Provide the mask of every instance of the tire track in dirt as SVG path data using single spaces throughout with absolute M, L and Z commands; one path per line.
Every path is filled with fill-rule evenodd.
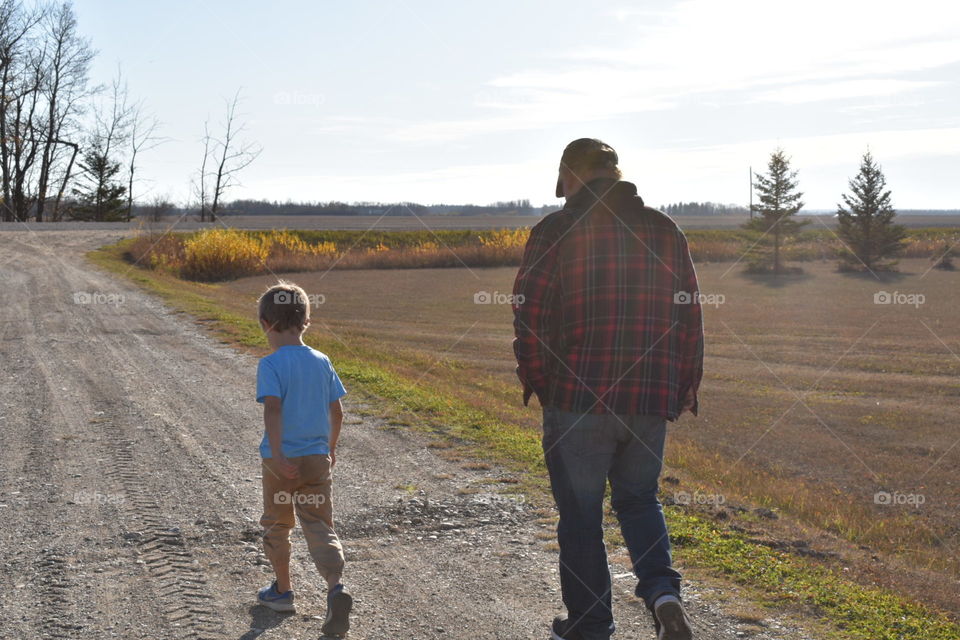
M 84 626 L 63 616 L 62 612 L 72 605 L 71 596 L 75 591 L 77 584 L 68 574 L 68 563 L 64 557 L 52 549 L 43 549 L 37 563 L 40 571 L 38 595 L 37 596 L 42 609 L 46 611 L 58 612 L 58 615 L 45 616 L 41 623 L 41 637 L 55 639 L 63 638 L 65 639 L 82 637 Z
M 110 463 L 107 475 L 126 497 L 123 501 L 127 531 L 124 537 L 135 542 L 137 552 L 150 577 L 149 587 L 154 593 L 174 637 L 201 640 L 214 640 L 227 637 L 222 622 L 224 612 L 218 609 L 207 578 L 190 543 L 182 533 L 180 519 L 164 516 L 164 507 L 154 498 L 157 488 L 143 481 L 153 473 L 142 452 L 151 450 L 144 438 L 136 439 L 130 428 L 142 416 L 137 407 L 124 402 L 117 376 L 129 374 L 126 360 L 113 343 L 107 339 L 99 345 L 107 352 L 107 359 L 116 365 L 109 376 L 82 368 L 76 375 L 85 379 L 85 385 L 105 408 L 97 419 L 105 438 Z M 193 463 L 184 464 L 185 456 L 174 456 L 169 459 L 179 464 L 167 464 L 167 471 L 172 475 L 182 472 L 183 466 L 194 467 Z M 149 438 L 156 438 L 156 432 L 141 425 L 136 425 Z M 182 500 L 194 500 L 195 496 L 181 495 Z
M 56 519 L 56 512 L 67 500 L 63 489 L 50 481 L 25 487 L 23 501 L 31 507 L 24 521 L 28 535 L 32 533 L 41 547 L 27 559 L 35 569 L 32 581 L 39 607 L 31 614 L 42 638 L 67 639 L 83 637 L 86 625 L 82 622 L 79 583 L 75 576 L 75 565 L 70 561 L 77 551 L 70 540 L 58 535 L 48 524 Z M 24 356 L 18 364 L 35 363 L 36 370 L 29 371 L 19 366 L 17 372 L 39 374 L 39 380 L 22 386 L 20 390 L 32 423 L 22 461 L 17 477 L 22 478 L 33 476 L 41 469 L 50 479 L 64 474 L 58 452 L 64 441 L 57 441 L 55 425 L 66 423 L 66 408 L 58 400 L 50 370 L 40 357 L 41 348 L 30 329 L 37 327 L 31 318 L 20 319 L 16 328 L 11 324 Z M 27 301 L 30 291 L 18 286 L 16 297 Z
M 200 640 L 215 640 L 225 637 L 220 619 L 214 617 L 213 598 L 207 587 L 208 582 L 178 527 L 160 514 L 160 506 L 143 487 L 142 474 L 135 461 L 132 443 L 117 428 L 109 428 L 106 433 L 112 433 L 113 468 L 111 473 L 128 498 L 125 502 L 130 519 L 142 523 L 137 533 L 140 537 L 137 547 L 140 555 L 153 579 L 152 587 L 160 599 L 163 612 L 173 627 L 183 630 L 183 636 Z

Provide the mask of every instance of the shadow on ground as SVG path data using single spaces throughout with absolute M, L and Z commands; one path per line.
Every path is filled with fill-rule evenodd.
M 270 629 L 277 627 L 293 617 L 296 614 L 290 613 L 279 613 L 260 605 L 253 605 L 248 609 L 251 616 L 250 629 L 241 636 L 238 640 L 254 640 Z

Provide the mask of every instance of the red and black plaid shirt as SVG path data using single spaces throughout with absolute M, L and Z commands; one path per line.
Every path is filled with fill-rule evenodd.
M 568 200 L 564 208 L 547 216 L 532 229 L 514 287 L 515 351 L 526 404 L 531 394 L 536 393 L 542 405 L 575 412 L 678 417 L 688 391 L 693 397 L 692 413 L 697 414 L 697 393 L 702 376 L 703 332 L 697 280 L 684 234 L 667 215 L 646 206 L 632 183 L 607 179 L 592 180 Z

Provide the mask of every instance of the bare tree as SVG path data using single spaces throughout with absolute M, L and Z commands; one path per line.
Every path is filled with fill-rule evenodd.
M 237 122 L 237 110 L 240 100 L 240 89 L 231 101 L 227 103 L 223 137 L 214 141 L 216 145 L 214 157 L 217 164 L 216 169 L 212 176 L 214 182 L 211 194 L 210 221 L 215 221 L 223 195 L 228 188 L 237 184 L 236 177 L 239 172 L 253 162 L 259 155 L 262 150 L 259 144 L 252 142 L 245 142 L 238 140 L 246 128 L 245 124 Z
M 117 180 L 120 169 L 119 158 L 130 138 L 133 113 L 133 108 L 129 105 L 127 87 L 119 72 L 112 83 L 108 97 L 94 106 L 94 121 L 83 156 L 81 180 L 82 185 L 72 191 L 81 200 L 71 213 L 74 218 L 98 220 L 119 219 L 126 216 L 126 187 L 119 184 Z
M 2 141 L 10 147 L 7 155 L 8 165 L 5 170 L 9 172 L 9 205 L 16 220 L 26 221 L 35 196 L 31 180 L 41 146 L 38 130 L 43 128 L 40 118 L 43 111 L 40 102 L 40 88 L 43 82 L 46 51 L 41 49 L 27 51 L 24 66 L 14 80 L 12 90 L 5 105 L 9 110 L 7 117 L 7 138 Z
M 95 53 L 88 40 L 78 35 L 76 19 L 70 4 L 66 3 L 53 8 L 47 15 L 44 21 L 45 30 L 44 37 L 49 47 L 48 61 L 42 89 L 46 103 L 46 125 L 37 184 L 36 221 L 43 220 L 53 170 L 64 147 L 72 152 L 63 173 L 54 206 L 53 218 L 57 220 L 63 191 L 70 176 L 79 147 L 77 143 L 66 139 L 77 133 L 80 128 L 74 120 L 81 108 L 81 101 L 89 97 L 92 93 L 88 86 L 88 71 Z
M 0 1 L 0 181 L 2 185 L 2 207 L 4 220 L 25 219 L 24 202 L 26 198 L 18 190 L 17 184 L 22 186 L 27 172 L 23 167 L 24 157 L 29 158 L 31 154 L 23 152 L 29 138 L 33 138 L 34 110 L 26 105 L 33 102 L 28 96 L 39 89 L 40 83 L 36 73 L 38 67 L 34 48 L 37 44 L 32 32 L 45 15 L 43 9 L 26 10 L 20 2 Z
M 129 140 L 134 110 L 128 103 L 128 88 L 120 70 L 110 85 L 110 94 L 105 103 L 101 103 L 94 106 L 94 129 L 91 136 L 91 145 L 100 148 L 105 155 L 109 156 L 114 153 L 121 154 L 120 150 Z
M 59 178 L 59 187 L 54 202 L 52 219 L 55 221 L 61 220 L 63 213 L 63 202 L 67 187 L 72 176 L 72 172 L 78 155 L 80 151 L 80 147 L 78 143 L 66 140 L 57 139 L 56 143 L 68 147 L 71 151 L 69 159 Z
M 140 153 L 155 148 L 168 140 L 155 134 L 160 125 L 159 120 L 151 114 L 146 114 L 142 101 L 133 107 L 130 118 L 128 173 L 127 206 L 127 221 L 131 220 L 134 197 L 134 188 L 137 157 Z
M 204 121 L 204 135 L 201 140 L 204 146 L 203 153 L 203 157 L 198 176 L 193 185 L 195 194 L 199 204 L 200 222 L 205 221 L 207 208 L 208 194 L 206 186 L 208 173 L 207 168 L 208 161 L 210 157 L 212 140 L 209 131 L 209 121 Z

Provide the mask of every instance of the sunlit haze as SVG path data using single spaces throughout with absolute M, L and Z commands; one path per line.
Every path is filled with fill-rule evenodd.
M 396 201 L 478 203 L 527 198 L 536 204 L 553 202 L 554 175 L 562 147 L 574 137 L 600 137 L 618 149 L 624 171 L 651 205 L 690 200 L 746 204 L 749 166 L 759 171 L 778 144 L 792 156 L 808 209 L 834 208 L 868 147 L 883 167 L 897 208 L 960 208 L 960 113 L 960 14 L 950 2 L 771 1 L 603 2 L 295 2 L 264 3 L 215 1 L 154 3 L 81 0 L 75 4 L 80 28 L 98 50 L 92 79 L 106 84 L 121 66 L 133 100 L 141 99 L 160 120 L 168 143 L 143 155 L 144 189 L 185 202 L 202 155 L 203 123 L 222 120 L 224 101 L 241 88 L 246 137 L 264 148 L 226 197 L 286 200 Z

